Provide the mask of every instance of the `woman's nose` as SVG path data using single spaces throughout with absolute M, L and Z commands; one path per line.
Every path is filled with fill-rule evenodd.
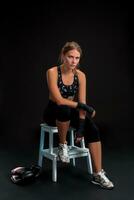
M 74 57 L 73 59 L 73 63 L 76 63 L 76 59 Z

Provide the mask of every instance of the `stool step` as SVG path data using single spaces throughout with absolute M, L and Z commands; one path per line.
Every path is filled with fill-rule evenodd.
M 70 159 L 81 157 L 84 157 L 88 155 L 89 151 L 87 148 L 82 148 L 75 146 L 68 146 L 69 151 L 69 155 Z M 50 149 L 45 149 L 41 151 L 41 153 L 43 156 L 52 160 L 55 158 L 57 158 L 57 160 L 59 160 L 58 155 L 58 147 L 54 147 L 53 150 L 52 154 L 51 152 L 50 154 Z

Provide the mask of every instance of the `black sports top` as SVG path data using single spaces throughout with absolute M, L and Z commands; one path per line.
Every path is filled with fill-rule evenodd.
M 62 80 L 62 77 L 61 70 L 60 66 L 57 67 L 58 73 L 58 77 L 57 84 L 59 89 L 62 96 L 62 97 L 66 98 L 73 97 L 77 94 L 79 85 L 79 83 L 78 77 L 75 73 L 74 76 L 74 80 L 72 84 L 70 85 L 65 85 Z

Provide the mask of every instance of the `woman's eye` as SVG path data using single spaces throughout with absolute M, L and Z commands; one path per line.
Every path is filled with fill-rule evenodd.
M 75 57 L 75 58 L 72 56 L 68 56 L 69 59 L 74 59 L 79 60 L 80 58 L 79 57 Z

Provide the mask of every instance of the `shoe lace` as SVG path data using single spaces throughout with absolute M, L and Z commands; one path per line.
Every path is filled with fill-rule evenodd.
M 109 181 L 109 180 L 106 176 L 104 171 L 102 171 L 100 175 L 101 179 L 105 182 L 108 183 Z
M 68 156 L 68 148 L 66 144 L 62 144 L 61 146 L 60 144 L 60 148 L 62 151 L 62 155 L 67 156 Z
M 63 154 L 66 156 L 68 156 L 68 148 L 66 144 L 64 144 L 63 147 Z

